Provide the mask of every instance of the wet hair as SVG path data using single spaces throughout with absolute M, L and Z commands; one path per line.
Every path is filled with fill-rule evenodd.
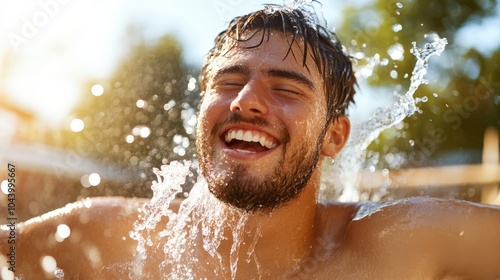
M 254 48 L 259 46 L 271 36 L 271 31 L 279 31 L 285 34 L 294 35 L 289 43 L 289 48 L 284 58 L 291 54 L 295 59 L 301 59 L 304 67 L 309 71 L 306 61 L 308 54 L 310 54 L 323 79 L 327 105 L 327 124 L 333 119 L 344 114 L 349 103 L 353 102 L 356 80 L 352 67 L 350 57 L 344 53 L 342 45 L 334 33 L 322 26 L 314 13 L 308 10 L 303 6 L 293 8 L 275 5 L 268 5 L 264 9 L 242 16 L 234 18 L 229 24 L 226 30 L 222 31 L 216 38 L 214 47 L 208 52 L 201 74 L 201 89 L 206 90 L 206 84 L 209 80 L 210 64 L 216 58 L 225 54 L 235 47 L 238 42 L 247 41 L 256 36 L 261 36 L 257 44 L 247 48 Z M 292 47 L 294 43 L 300 43 L 303 51 L 302 58 L 297 58 L 293 52 Z

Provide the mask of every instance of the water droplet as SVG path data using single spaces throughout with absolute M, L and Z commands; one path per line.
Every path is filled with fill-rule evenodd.
M 7 180 L 3 180 L 0 185 L 1 187 L 1 191 L 5 194 L 9 194 L 9 186 L 8 188 L 9 182 Z
M 397 43 L 389 47 L 389 48 L 387 52 L 392 59 L 395 60 L 402 61 L 404 58 L 404 49 L 402 45 L 398 43 Z
M 91 173 L 88 178 L 88 180 L 91 186 L 96 186 L 100 184 L 101 180 L 100 175 L 96 173 Z
M 401 24 L 397 23 L 399 24 L 395 24 L 392 26 L 392 30 L 395 32 L 398 32 L 402 30 L 402 28 L 403 28 Z
M 433 93 L 433 94 L 434 97 L 438 97 L 439 96 L 438 93 Z
M 426 34 L 425 33 L 424 38 L 426 38 L 427 42 L 432 43 L 432 42 L 436 42 L 441 39 L 439 35 L 437 33 L 433 32 L 431 33 Z
M 176 104 L 175 100 L 170 100 L 169 102 L 165 104 L 163 108 L 164 108 L 165 111 L 167 111 L 174 107 Z
M 57 267 L 57 264 L 55 259 L 51 256 L 44 256 L 40 261 L 43 269 L 48 273 L 51 274 L 55 272 Z
M 403 4 L 399 2 L 397 3 L 396 4 L 397 8 L 401 8 L 399 9 L 403 8 Z
M 70 236 L 71 232 L 70 227 L 65 224 L 61 224 L 59 225 L 58 225 L 55 236 L 55 238 L 57 242 L 61 242 L 63 241 Z
M 129 143 L 129 144 L 134 142 L 135 138 L 134 136 L 129 134 L 129 135 L 126 136 L 125 139 L 126 142 Z
M 146 104 L 146 102 L 144 100 L 140 99 L 138 101 L 137 99 L 136 106 L 139 108 L 144 108 Z
M 79 132 L 83 130 L 84 128 L 84 122 L 80 119 L 73 119 L 70 124 L 70 127 L 71 131 L 75 132 Z
M 139 131 L 139 136 L 143 138 L 147 138 L 150 134 L 151 133 L 151 129 L 150 128 L 146 126 L 142 126 Z
M 104 90 L 103 86 L 99 84 L 96 84 L 91 87 L 91 93 L 95 96 L 101 96 L 103 94 Z
M 398 75 L 397 71 L 396 70 L 392 70 L 390 73 L 391 78 L 396 79 L 397 79 Z
M 412 146 L 413 147 L 415 143 L 413 139 L 412 141 L 410 138 L 409 142 L 410 146 Z

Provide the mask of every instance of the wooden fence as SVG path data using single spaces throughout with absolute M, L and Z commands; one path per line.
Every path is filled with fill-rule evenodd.
M 437 167 L 414 168 L 410 169 L 392 170 L 388 173 L 378 172 L 366 172 L 360 175 L 360 187 L 366 189 L 376 187 L 390 182 L 391 187 L 404 188 L 423 188 L 431 186 L 441 187 L 454 186 L 467 184 L 476 185 L 481 185 L 481 202 L 487 204 L 493 204 L 500 205 L 500 169 L 499 134 L 497 129 L 490 128 L 485 131 L 482 159 L 482 164 L 466 165 L 457 165 Z

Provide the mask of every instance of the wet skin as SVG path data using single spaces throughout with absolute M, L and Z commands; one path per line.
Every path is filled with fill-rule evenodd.
M 260 266 L 260 276 L 255 261 L 238 263 L 236 279 L 313 279 L 448 279 L 500 279 L 500 208 L 452 200 L 416 198 L 392 202 L 386 205 L 361 203 L 318 205 L 316 199 L 323 157 L 335 157 L 345 143 L 349 130 L 349 121 L 344 116 L 325 128 L 324 120 L 326 103 L 319 74 L 314 66 L 308 71 L 290 56 L 283 60 L 283 55 L 288 47 L 281 35 L 273 37 L 259 48 L 237 50 L 214 64 L 217 69 L 209 84 L 201 109 L 199 131 L 213 149 L 203 155 L 209 157 L 215 171 L 231 170 L 236 164 L 247 167 L 249 178 L 265 178 L 281 162 L 280 168 L 288 170 L 297 163 L 292 154 L 314 154 L 313 149 L 318 149 L 319 163 L 315 165 L 310 179 L 298 196 L 270 212 L 252 214 L 244 229 L 251 233 L 242 235 L 244 246 L 253 243 L 255 228 L 259 226 L 260 234 L 255 250 Z M 137 243 L 128 236 L 141 212 L 140 207 L 146 200 L 110 197 L 92 199 L 19 226 L 17 233 L 17 270 L 28 279 L 39 279 L 45 275 L 39 261 L 44 255 L 52 256 L 65 274 L 65 279 L 122 279 L 129 271 L 120 271 L 120 266 L 132 262 Z M 271 149 L 263 150 L 240 144 L 237 149 L 226 143 L 224 134 L 231 129 L 257 131 L 269 139 Z M 230 113 L 242 115 L 247 119 L 257 115 L 268 120 L 269 126 L 246 122 L 223 124 Z M 212 268 L 201 260 L 198 275 L 213 279 L 229 278 L 229 274 L 223 275 L 211 275 Z M 54 233 L 62 222 L 70 227 L 71 235 L 60 243 L 55 240 Z M 219 250 L 224 262 L 228 264 L 232 239 L 221 241 Z M 161 258 L 156 258 L 157 262 L 147 263 L 146 270 L 154 280 Z M 301 73 L 309 82 L 302 83 L 285 75 L 275 75 L 284 72 Z M 0 249 L 5 256 L 8 231 L 1 231 Z M 246 248 L 241 248 L 240 259 L 245 259 Z M 175 212 L 180 202 L 170 205 Z M 289 138 L 285 137 L 277 131 L 285 131 Z M 165 220 L 157 229 L 165 228 Z
M 316 241 L 295 271 L 285 268 L 269 272 L 262 279 L 498 279 L 500 273 L 498 265 L 500 244 L 499 235 L 500 210 L 496 207 L 476 204 L 460 201 L 425 198 L 412 198 L 390 204 L 380 208 L 374 207 L 371 214 L 355 218 L 362 204 L 345 204 L 337 203 L 325 206 L 317 206 L 315 219 Z M 40 264 L 41 257 L 49 255 L 56 259 L 58 267 L 64 270 L 66 279 L 123 279 L 123 273 L 118 266 L 131 261 L 137 244 L 127 236 L 134 222 L 141 213 L 137 211 L 145 200 L 114 197 L 92 198 L 92 206 L 74 205 L 64 213 L 28 223 L 19 227 L 17 253 L 17 275 L 24 275 L 26 279 L 43 279 L 44 272 Z M 67 224 L 73 232 L 64 242 L 55 242 L 54 235 L 60 223 Z M 241 268 L 237 279 L 258 279 L 255 270 Z M 100 253 L 100 261 L 93 261 L 89 254 L 92 247 Z M 7 232 L 2 230 L 1 243 L 2 254 L 5 254 Z M 277 252 L 266 257 L 278 259 L 282 257 Z M 281 230 L 279 237 L 285 235 L 286 230 Z

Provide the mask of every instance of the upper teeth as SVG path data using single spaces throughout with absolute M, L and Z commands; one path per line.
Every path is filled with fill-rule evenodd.
M 270 140 L 264 135 L 261 133 L 256 131 L 244 130 L 238 129 L 240 130 L 230 130 L 226 132 L 225 139 L 226 143 L 230 142 L 234 139 L 243 141 L 248 142 L 252 142 L 259 143 L 263 146 L 269 149 L 275 148 L 277 144 Z

